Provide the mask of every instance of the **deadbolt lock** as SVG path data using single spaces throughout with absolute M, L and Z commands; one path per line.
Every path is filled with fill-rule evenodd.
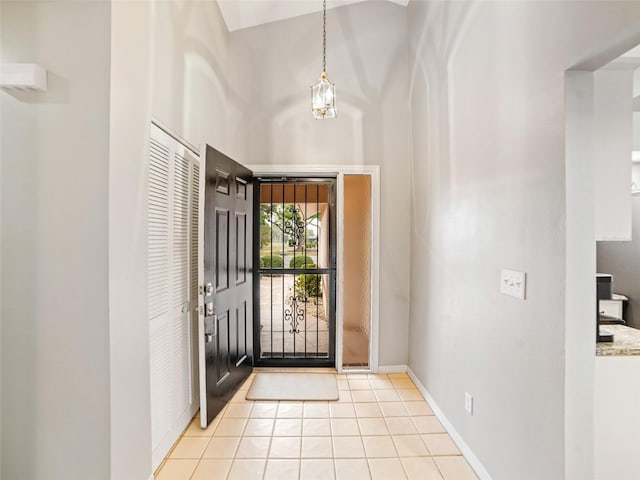
M 206 284 L 205 289 L 205 295 L 208 296 L 212 294 L 213 293 L 213 289 L 212 282 L 211 284 L 210 282 Z

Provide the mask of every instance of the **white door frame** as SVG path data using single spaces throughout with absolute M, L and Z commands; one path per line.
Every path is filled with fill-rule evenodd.
M 343 253 L 344 249 L 344 175 L 352 174 L 367 175 L 371 176 L 371 310 L 371 322 L 369 370 L 374 373 L 378 371 L 379 333 L 379 283 L 380 261 L 380 167 L 376 165 L 272 165 L 246 165 L 256 175 L 309 176 L 335 174 L 337 179 L 337 243 L 336 310 L 336 340 L 335 365 L 338 372 L 343 373 L 342 356 L 344 315 L 344 280 L 342 274 L 344 263 Z M 349 372 L 362 370 L 347 369 Z

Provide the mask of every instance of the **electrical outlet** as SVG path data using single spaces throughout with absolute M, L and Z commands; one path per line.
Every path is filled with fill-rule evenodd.
M 466 392 L 465 393 L 465 410 L 471 415 L 473 415 L 473 397 L 470 393 Z
M 524 300 L 526 291 L 526 274 L 527 273 L 503 269 L 501 270 L 500 287 L 500 293 Z

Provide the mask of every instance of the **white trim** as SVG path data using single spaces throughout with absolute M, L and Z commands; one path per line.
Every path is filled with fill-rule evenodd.
M 344 278 L 342 274 L 344 262 L 344 236 L 343 232 L 344 218 L 344 175 L 337 175 L 337 231 L 337 251 L 336 260 L 337 264 L 336 281 L 336 325 L 335 366 L 338 373 L 340 374 L 344 373 L 343 362 L 343 349 L 344 337 L 343 333 L 344 317 Z
M 294 174 L 298 175 L 313 174 L 372 174 L 380 169 L 378 165 L 298 165 L 276 164 L 253 164 L 251 165 L 244 165 L 248 168 L 253 171 L 255 175 L 282 175 L 284 176 Z
M 199 208 L 198 241 L 198 339 L 197 343 L 198 347 L 198 373 L 200 416 L 200 424 L 203 429 L 207 429 L 207 400 L 206 377 L 206 363 L 204 313 L 204 296 L 200 293 L 204 286 L 204 246 L 205 198 L 206 156 L 207 147 L 206 143 L 202 147 L 202 155 L 199 156 L 200 162 Z
M 190 143 L 183 138 L 175 132 L 158 120 L 152 117 L 151 123 L 161 130 L 170 137 L 172 138 L 189 150 L 198 157 L 200 157 L 200 151 Z
M 596 341 L 594 324 L 586 319 L 592 318 L 596 294 L 596 286 L 593 280 L 596 270 L 595 198 L 594 99 L 593 71 L 566 71 L 565 76 L 564 108 L 565 116 L 565 149 L 564 170 L 565 204 L 564 317 L 564 478 L 594 479 L 594 392 L 595 366 L 594 345 Z
M 246 165 L 256 175 L 280 175 L 285 176 L 294 174 L 299 175 L 330 174 L 336 175 L 337 181 L 337 242 L 336 311 L 336 346 L 335 365 L 338 373 L 351 372 L 351 370 L 344 370 L 342 366 L 342 350 L 343 338 L 342 333 L 344 320 L 343 287 L 343 280 L 341 276 L 343 265 L 343 253 L 344 240 L 343 233 L 344 211 L 343 207 L 344 179 L 344 174 L 362 174 L 371 176 L 371 213 L 372 227 L 371 250 L 371 321 L 369 370 L 375 373 L 379 371 L 378 365 L 379 357 L 379 286 L 380 264 L 380 167 L 375 165 Z
M 407 373 L 408 369 L 408 365 L 383 365 L 378 367 L 377 371 L 375 373 L 385 374 L 406 373 Z
M 427 402 L 433 411 L 435 415 L 447 431 L 449 435 L 473 469 L 477 475 L 482 480 L 492 480 L 491 476 L 476 456 L 438 406 L 433 398 L 419 380 L 409 366 L 407 373 Z
M 337 372 L 340 374 L 350 375 L 365 374 L 369 374 L 373 373 L 370 369 L 366 368 L 350 368 L 346 369 L 342 369 L 344 370 L 341 372 Z
M 380 170 L 377 166 L 371 173 L 371 217 L 372 221 L 371 244 L 371 309 L 370 370 L 375 373 L 379 371 L 379 329 L 380 265 L 381 258 L 380 245 L 380 225 L 381 211 L 380 178 Z

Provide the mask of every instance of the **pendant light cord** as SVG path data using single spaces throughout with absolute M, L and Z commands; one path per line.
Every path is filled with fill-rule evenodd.
M 326 72 L 326 0 L 323 0 L 323 72 Z

